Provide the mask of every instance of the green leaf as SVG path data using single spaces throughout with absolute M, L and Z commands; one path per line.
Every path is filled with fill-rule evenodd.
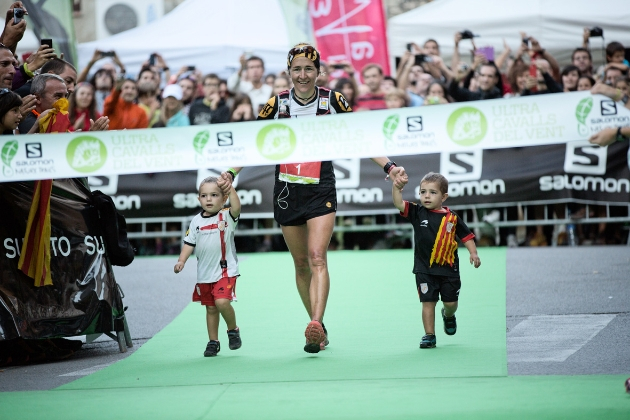
M 387 139 L 391 140 L 392 136 L 396 130 L 398 126 L 399 122 L 399 116 L 397 115 L 392 115 L 386 119 L 383 125 L 383 133 Z
M 210 136 L 209 131 L 205 130 L 207 131 L 200 131 L 194 138 L 193 144 L 194 148 L 198 154 L 202 154 L 204 148 L 208 141 Z
M 0 158 L 1 156 L 2 161 L 5 165 L 10 166 L 11 161 L 17 153 L 18 149 L 18 142 L 14 140 L 12 141 L 8 141 L 3 147 L 0 153 L 1 153 Z
M 586 125 L 586 120 L 593 106 L 593 101 L 591 97 L 588 97 L 581 100 L 578 104 L 576 108 L 576 117 L 579 122 Z

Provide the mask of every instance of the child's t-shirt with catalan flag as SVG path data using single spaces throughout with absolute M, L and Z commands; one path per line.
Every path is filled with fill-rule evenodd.
M 459 277 L 459 263 L 457 249 L 457 238 L 463 243 L 473 239 L 474 235 L 456 213 L 445 207 L 440 210 L 429 210 L 416 203 L 404 201 L 405 210 L 399 214 L 403 217 L 407 218 L 413 226 L 415 243 L 413 273 L 423 273 L 437 275 Z

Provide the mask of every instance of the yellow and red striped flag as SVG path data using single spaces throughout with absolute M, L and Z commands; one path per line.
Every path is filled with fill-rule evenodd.
M 72 125 L 70 121 L 68 112 L 69 104 L 68 100 L 65 98 L 61 98 L 54 103 L 50 112 L 41 119 L 39 133 L 65 133 Z
M 18 264 L 18 268 L 25 274 L 35 280 L 35 287 L 52 285 L 50 265 L 51 259 L 50 245 L 51 227 L 50 202 L 53 180 L 41 180 L 35 182 L 33 197 L 29 213 L 25 235 Z

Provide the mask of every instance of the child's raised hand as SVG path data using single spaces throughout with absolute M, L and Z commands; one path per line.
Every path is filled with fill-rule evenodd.
M 180 261 L 179 261 L 175 264 L 174 269 L 174 271 L 176 274 L 182 271 L 184 267 L 185 263 Z
M 479 257 L 477 253 L 471 253 L 470 256 L 470 263 L 474 265 L 475 268 L 477 268 L 480 266 L 481 262 Z

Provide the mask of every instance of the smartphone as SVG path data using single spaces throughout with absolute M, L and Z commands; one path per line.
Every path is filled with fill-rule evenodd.
M 155 64 L 155 57 L 156 59 L 155 53 L 154 53 L 150 55 L 149 64 L 150 66 L 154 66 Z
M 194 72 L 196 70 L 195 66 L 188 66 L 187 69 L 189 71 Z
M 411 43 L 409 43 L 406 45 L 407 51 L 411 52 L 412 50 L 413 44 Z
M 531 64 L 529 67 L 529 75 L 534 78 L 536 79 L 538 78 L 537 73 L 537 67 L 535 64 Z M 533 92 L 537 91 L 537 86 L 533 86 L 535 87 L 530 88 L 530 91 L 534 91 Z
M 40 44 L 41 45 L 46 45 L 50 48 L 53 48 L 53 43 L 52 39 L 41 39 Z
M 488 46 L 484 47 L 478 48 L 476 52 L 480 54 L 483 54 L 485 58 L 489 61 L 494 61 L 494 48 L 491 46 Z
M 415 65 L 422 65 L 422 63 L 431 61 L 430 60 L 429 57 L 423 54 L 417 54 L 419 55 L 415 55 Z
M 115 53 L 114 51 L 103 51 L 102 53 L 101 51 L 101 56 L 104 57 L 112 57 L 116 54 Z

